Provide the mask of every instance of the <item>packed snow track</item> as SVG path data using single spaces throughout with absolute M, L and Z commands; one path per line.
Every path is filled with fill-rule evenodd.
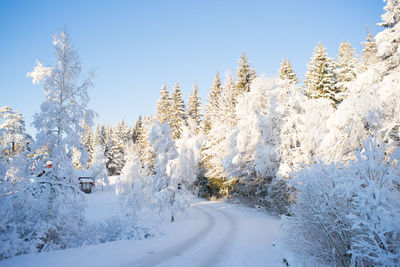
M 144 240 L 134 240 L 120 241 L 80 248 L 49 252 L 33 255 L 25 255 L 1 262 L 0 266 L 119 266 L 123 267 L 166 266 L 282 266 L 283 255 L 278 245 L 279 241 L 279 234 L 280 220 L 254 209 L 223 202 L 197 201 L 190 206 L 187 216 L 178 216 L 174 223 L 167 223 L 161 231 L 163 234 Z

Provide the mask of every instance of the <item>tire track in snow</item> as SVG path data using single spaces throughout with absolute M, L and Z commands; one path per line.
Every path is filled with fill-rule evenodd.
M 207 222 L 206 226 L 200 231 L 192 237 L 177 245 L 166 249 L 159 252 L 155 252 L 155 254 L 144 257 L 126 266 L 136 266 L 141 267 L 154 266 L 166 261 L 172 258 L 180 256 L 185 251 L 189 249 L 198 243 L 204 238 L 205 238 L 210 231 L 215 227 L 216 221 L 215 217 L 205 210 L 198 207 L 194 206 L 192 207 L 199 210 L 205 214 Z
M 213 266 L 217 265 L 219 261 L 223 258 L 226 253 L 236 237 L 238 231 L 238 227 L 237 222 L 232 216 L 225 211 L 221 209 L 217 209 L 217 211 L 223 215 L 228 220 L 229 224 L 229 229 L 223 237 L 219 242 L 215 244 L 215 249 L 211 255 L 206 261 L 201 264 L 201 266 Z

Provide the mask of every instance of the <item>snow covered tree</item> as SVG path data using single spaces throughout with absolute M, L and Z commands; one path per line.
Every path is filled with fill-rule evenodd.
M 336 68 L 335 63 L 333 59 L 327 56 L 326 50 L 323 46 L 321 42 L 319 42 L 308 65 L 308 70 L 306 74 L 306 79 L 304 83 L 305 87 L 305 91 L 306 95 L 310 98 L 318 98 L 323 97 L 329 99 L 332 105 L 332 106 L 336 106 L 337 102 L 336 96 L 337 92 L 337 87 L 336 85 L 337 81 L 335 69 Z
M 145 174 L 140 160 L 139 154 L 140 150 L 137 145 L 130 145 L 127 150 L 126 157 L 125 159 L 126 163 L 121 172 L 119 183 L 117 185 L 117 193 L 121 201 L 124 212 L 128 217 L 137 216 L 142 209 L 148 205 L 151 196 L 147 193 L 147 188 L 149 184 L 148 178 Z
M 132 144 L 132 132 L 130 128 L 126 123 L 123 119 L 122 121 L 118 121 L 114 127 L 113 133 L 114 131 L 115 135 L 119 137 L 119 138 L 125 146 L 128 146 Z
M 142 134 L 143 128 L 142 123 L 142 117 L 141 114 L 135 124 L 134 128 L 132 130 L 132 139 L 134 144 L 138 143 L 139 140 Z
M 362 72 L 366 70 L 369 66 L 377 62 L 378 61 L 377 52 L 377 48 L 374 35 L 371 32 L 369 28 L 367 28 L 367 36 L 365 40 L 362 44 L 365 47 L 362 51 L 362 64 L 360 68 L 361 69 L 360 71 Z
M 160 92 L 160 97 L 157 103 L 156 109 L 157 111 L 157 120 L 158 120 L 162 123 L 166 122 L 166 121 L 170 120 L 171 116 L 172 100 L 170 97 L 166 84 L 163 84 L 162 88 Z
M 6 195 L 11 194 L 17 190 L 23 183 L 27 181 L 26 177 L 30 176 L 30 172 L 26 165 L 29 160 L 30 146 L 33 140 L 25 131 L 25 122 L 23 116 L 9 107 L 5 106 L 0 108 L 0 195 Z
M 396 68 L 400 65 L 400 51 L 399 47 L 400 39 L 400 4 L 399 0 L 386 0 L 387 3 L 384 9 L 386 11 L 381 17 L 383 21 L 377 25 L 387 28 L 387 29 L 381 32 L 376 38 L 378 49 L 378 55 L 386 66 L 387 72 Z
M 400 26 L 398 23 L 392 28 L 388 28 L 377 34 L 376 38 L 377 52 L 377 61 L 362 73 L 349 85 L 348 96 L 338 107 L 337 111 L 326 121 L 329 131 L 321 144 L 321 150 L 324 150 L 324 159 L 331 161 L 336 161 L 347 162 L 355 157 L 354 151 L 358 148 L 362 146 L 362 140 L 368 136 L 377 134 L 383 140 L 389 144 L 400 145 L 399 119 L 399 102 L 400 96 L 398 88 L 400 84 L 398 76 L 400 67 L 396 63 L 399 59 L 398 48 L 398 44 L 395 40 L 400 41 Z
M 400 19 L 400 2 L 397 0 L 386 0 L 383 2 L 387 2 L 386 6 L 384 7 L 385 13 L 381 16 L 383 21 L 383 22 L 377 24 L 378 26 L 382 26 L 388 28 L 393 28 L 399 23 Z
M 102 145 L 101 142 L 101 125 L 99 124 L 97 124 L 93 139 L 94 139 L 93 143 L 94 147 L 97 147 L 98 145 Z M 104 146 L 104 143 L 103 144 Z
M 155 173 L 155 160 L 156 156 L 154 150 L 149 141 L 149 137 L 151 129 L 152 126 L 155 121 L 155 118 L 151 117 L 145 118 L 147 117 L 143 117 L 142 124 L 142 130 L 138 140 L 137 143 L 140 148 L 140 156 L 143 167 L 145 171 L 146 175 L 151 175 Z
M 71 43 L 69 35 L 63 32 L 53 36 L 53 43 L 57 62 L 54 66 L 44 67 L 39 61 L 33 72 L 27 74 L 33 78 L 34 83 L 42 82 L 45 98 L 40 107 L 41 111 L 35 114 L 33 124 L 38 131 L 34 147 L 43 152 L 31 159 L 35 164 L 35 178 L 33 182 L 2 200 L 1 217 L 1 241 L 12 245 L 1 245 L 2 248 L 12 248 L 4 257 L 26 253 L 78 246 L 82 243 L 81 229 L 85 222 L 83 197 L 74 180 L 71 158 L 73 147 L 85 152 L 84 147 L 81 142 L 81 136 L 84 131 L 81 123 L 86 114 L 87 124 L 92 125 L 93 112 L 87 108 L 88 96 L 88 89 L 91 85 L 90 76 L 82 83 L 78 82 L 81 69 L 78 56 Z M 46 167 L 50 161 L 53 168 Z M 36 176 L 41 173 L 40 177 Z
M 299 80 L 296 75 L 294 70 L 289 61 L 284 57 L 281 63 L 281 65 L 279 71 L 279 76 L 282 80 L 286 80 L 286 79 L 295 84 L 299 82 Z
M 195 183 L 198 182 L 197 179 L 201 174 L 200 164 L 201 156 L 201 152 L 202 148 L 205 143 L 206 139 L 203 135 L 199 134 L 195 134 L 189 127 L 184 127 L 182 138 L 176 141 L 176 145 L 178 154 L 177 158 L 169 161 L 167 166 L 168 170 L 167 174 L 174 179 L 183 185 L 194 193 L 195 189 Z
M 276 141 L 267 142 L 267 139 L 276 139 L 276 133 L 272 132 L 275 127 L 272 117 L 268 117 L 270 110 L 270 104 L 268 99 L 272 85 L 272 83 L 268 83 L 265 79 L 257 78 L 251 88 L 250 93 L 243 94 L 238 100 L 236 111 L 236 116 L 238 116 L 238 123 L 237 127 L 229 136 L 229 141 L 231 153 L 226 164 L 231 175 L 245 179 L 251 179 L 256 177 L 257 173 L 271 177 L 275 175 L 277 164 L 279 160 L 276 154 L 276 150 L 273 146 Z M 265 161 L 261 160 L 258 163 L 259 157 L 263 155 L 267 156 Z M 266 169 L 258 171 L 257 168 L 263 168 L 263 165 Z
M 31 142 L 31 138 L 25 131 L 25 122 L 23 117 L 20 113 L 13 111 L 10 107 L 6 106 L 0 108 L 0 149 L 1 157 L 7 157 L 9 158 L 14 156 L 20 152 L 25 150 L 28 148 L 28 144 Z
M 124 165 L 124 151 L 125 147 L 123 141 L 121 137 L 120 132 L 115 131 L 115 128 L 114 128 L 111 135 L 111 143 L 109 149 L 106 154 L 108 158 L 108 166 L 107 166 L 110 175 L 119 175 Z
M 172 129 L 173 133 L 173 138 L 178 140 L 181 136 L 183 127 L 186 123 L 185 112 L 185 107 L 180 87 L 178 82 L 174 85 L 174 89 L 172 95 L 172 99 L 171 114 L 169 123 Z
M 101 145 L 97 145 L 94 151 L 93 158 L 93 163 L 90 169 L 92 173 L 93 177 L 95 177 L 96 181 L 97 184 L 101 183 L 102 189 L 103 192 L 103 186 L 109 184 L 108 173 L 106 166 L 106 158 L 104 154 L 104 149 Z
M 233 130 L 236 124 L 235 108 L 236 106 L 236 86 L 231 75 L 227 75 L 226 81 L 217 96 L 217 98 L 214 103 L 215 106 L 213 112 L 211 127 L 207 135 L 207 141 L 202 151 L 202 157 L 201 164 L 205 171 L 205 176 L 208 180 L 208 185 L 213 194 L 216 195 L 220 194 L 224 183 L 227 177 L 227 173 L 223 169 L 222 159 L 227 154 L 226 150 L 225 141 L 229 132 Z
M 167 123 L 161 124 L 156 122 L 151 131 L 149 138 L 150 143 L 153 145 L 156 156 L 155 170 L 156 174 L 154 175 L 152 184 L 153 186 L 152 193 L 153 191 L 153 207 L 157 209 L 160 213 L 169 215 L 172 221 L 174 221 L 174 215 L 179 211 L 185 210 L 189 205 L 189 200 L 187 191 L 181 186 L 177 180 L 172 177 L 170 171 L 167 170 L 168 162 L 175 159 L 178 155 L 171 134 L 171 129 Z
M 284 177 L 288 178 L 290 173 L 298 167 L 298 163 L 302 162 L 302 144 L 304 139 L 303 135 L 307 136 L 307 132 L 302 132 L 302 124 L 309 121 L 305 115 L 305 108 L 309 107 L 306 103 L 309 101 L 304 95 L 300 87 L 288 80 L 284 80 L 282 81 L 278 81 L 276 87 L 272 92 L 273 97 L 275 104 L 274 104 L 276 116 L 275 116 L 278 120 L 279 141 L 278 145 L 279 149 L 278 149 L 281 160 L 278 173 L 280 177 Z
M 205 117 L 203 121 L 204 127 L 204 134 L 207 134 L 210 130 L 212 121 L 216 115 L 218 109 L 217 100 L 222 88 L 222 84 L 221 82 L 219 73 L 217 72 L 214 79 L 212 86 L 210 88 L 209 95 L 207 100 L 208 102 L 206 105 L 205 113 Z
M 248 92 L 250 89 L 250 85 L 252 81 L 256 76 L 254 68 L 250 68 L 250 64 L 247 57 L 244 52 L 243 54 L 242 52 L 239 63 L 239 67 L 237 70 L 237 83 L 236 85 L 239 93 Z
M 93 161 L 93 155 L 95 147 L 95 143 L 92 127 L 88 126 L 84 119 L 83 122 L 83 126 L 85 130 L 85 131 L 82 138 L 82 142 L 88 154 L 88 159 L 87 166 L 90 167 Z
M 348 83 L 352 81 L 357 77 L 357 73 L 358 61 L 355 54 L 355 49 L 353 49 L 350 43 L 346 42 L 340 44 L 339 52 L 337 60 L 337 88 L 338 92 L 336 98 L 338 102 L 342 102 L 347 96 Z
M 201 100 L 198 94 L 198 86 L 196 83 L 193 88 L 193 90 L 190 95 L 188 101 L 187 118 L 189 127 L 190 127 L 196 135 L 200 132 L 201 119 L 202 115 L 200 110 L 201 106 Z
M 279 167 L 279 157 L 277 145 L 279 142 L 279 136 L 277 120 L 274 115 L 270 101 L 271 91 L 275 85 L 272 81 L 268 81 L 264 78 L 256 78 L 253 83 L 249 92 L 245 93 L 240 96 L 236 107 L 237 127 L 230 132 L 227 138 L 226 145 L 228 152 L 224 159 L 224 167 L 229 173 L 230 178 L 237 177 L 241 185 L 240 194 L 254 197 L 257 191 L 262 191 L 266 184 L 272 181 Z

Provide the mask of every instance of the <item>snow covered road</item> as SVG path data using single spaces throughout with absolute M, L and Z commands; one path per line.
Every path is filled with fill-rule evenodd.
M 206 266 L 282 266 L 283 254 L 275 244 L 279 243 L 279 234 L 280 220 L 253 209 L 223 202 L 197 201 L 190 206 L 187 216 L 177 217 L 175 223 L 167 223 L 162 230 L 164 234 L 144 240 L 119 241 L 80 248 L 55 251 L 33 255 L 24 255 L 0 262 L 0 266 L 124 266 Z

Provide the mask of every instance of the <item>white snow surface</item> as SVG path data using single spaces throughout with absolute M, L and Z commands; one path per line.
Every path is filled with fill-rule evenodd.
M 279 248 L 280 238 L 280 220 L 255 209 L 225 202 L 209 201 L 194 199 L 186 214 L 177 215 L 173 223 L 167 222 L 160 227 L 161 234 L 142 240 L 126 240 L 76 248 L 42 253 L 17 256 L 0 262 L 0 266 L 94 266 L 98 267 L 105 266 L 241 266 L 283 266 L 282 262 L 285 252 Z M 112 216 L 117 216 L 118 200 L 115 191 L 115 183 L 119 177 L 110 177 L 110 184 L 101 191 L 101 187 L 97 188 L 95 192 L 87 195 L 88 205 L 86 212 L 86 216 L 89 222 L 99 222 Z

